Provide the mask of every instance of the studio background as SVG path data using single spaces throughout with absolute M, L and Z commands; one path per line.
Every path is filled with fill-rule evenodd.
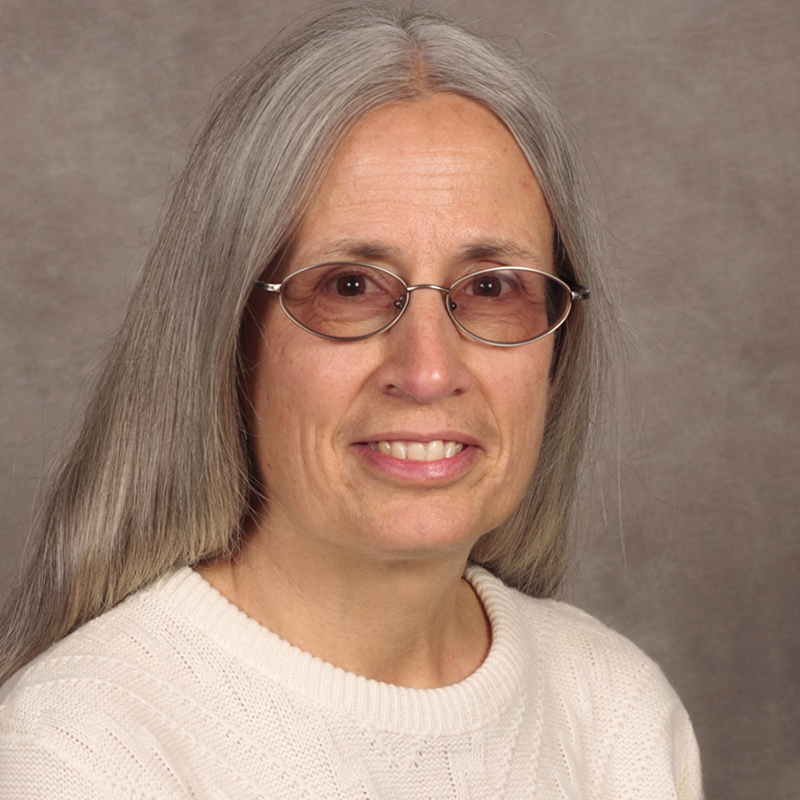
M 800 325 L 798 280 L 800 169 L 800 14 L 795 0 L 596 0 L 462 0 L 432 5 L 488 34 L 514 37 L 543 72 L 557 101 L 581 135 L 614 255 L 610 283 L 621 309 L 629 355 L 620 361 L 620 400 L 606 418 L 603 456 L 587 495 L 583 555 L 562 595 L 627 635 L 659 662 L 685 703 L 696 727 L 709 799 L 800 798 L 800 393 Z M 301 13 L 325 7 L 305 0 L 196 0 L 182 4 L 152 0 L 5 0 L 0 11 L 0 532 L 0 595 L 4 595 L 28 529 L 42 469 L 70 432 L 65 420 L 74 412 L 122 314 L 171 177 L 182 164 L 187 146 L 218 81 Z

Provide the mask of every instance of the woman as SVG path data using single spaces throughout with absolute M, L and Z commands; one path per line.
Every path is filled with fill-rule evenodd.
M 686 713 L 657 668 L 633 646 L 576 610 L 550 600 L 563 574 L 577 473 L 599 384 L 603 298 L 595 269 L 600 260 L 589 193 L 565 129 L 542 88 L 515 59 L 466 30 L 428 14 L 353 9 L 308 24 L 246 65 L 223 90 L 181 176 L 77 440 L 56 478 L 22 577 L 5 614 L 0 725 L 0 784 L 2 797 L 700 797 L 696 745 Z

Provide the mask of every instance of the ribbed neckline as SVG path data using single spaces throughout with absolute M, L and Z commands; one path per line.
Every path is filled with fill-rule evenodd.
M 526 660 L 530 658 L 518 612 L 511 591 L 494 576 L 478 566 L 469 566 L 464 574 L 478 594 L 486 610 L 492 629 L 492 644 L 485 662 L 471 675 L 457 684 L 437 689 L 413 689 L 375 681 L 343 670 L 292 645 L 242 612 L 191 568 L 183 568 L 161 579 L 153 588 L 199 629 L 250 668 L 281 684 L 284 688 L 315 703 L 379 729 L 425 733 L 456 733 L 474 730 L 501 714 L 520 685 Z

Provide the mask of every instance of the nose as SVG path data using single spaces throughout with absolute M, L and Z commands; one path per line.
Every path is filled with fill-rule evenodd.
M 467 343 L 449 317 L 444 305 L 442 292 L 435 287 L 421 286 L 407 295 L 407 307 L 398 322 L 381 337 L 385 352 L 383 361 L 376 374 L 381 390 L 393 395 L 410 398 L 419 403 L 433 403 L 446 397 L 462 394 L 471 388 L 472 378 L 464 357 Z

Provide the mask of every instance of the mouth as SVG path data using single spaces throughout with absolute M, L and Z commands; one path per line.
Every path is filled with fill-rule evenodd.
M 367 446 L 374 451 L 402 460 L 425 461 L 437 461 L 452 458 L 464 449 L 464 443 L 454 441 L 445 441 L 438 439 L 426 442 L 398 440 L 367 442 Z

